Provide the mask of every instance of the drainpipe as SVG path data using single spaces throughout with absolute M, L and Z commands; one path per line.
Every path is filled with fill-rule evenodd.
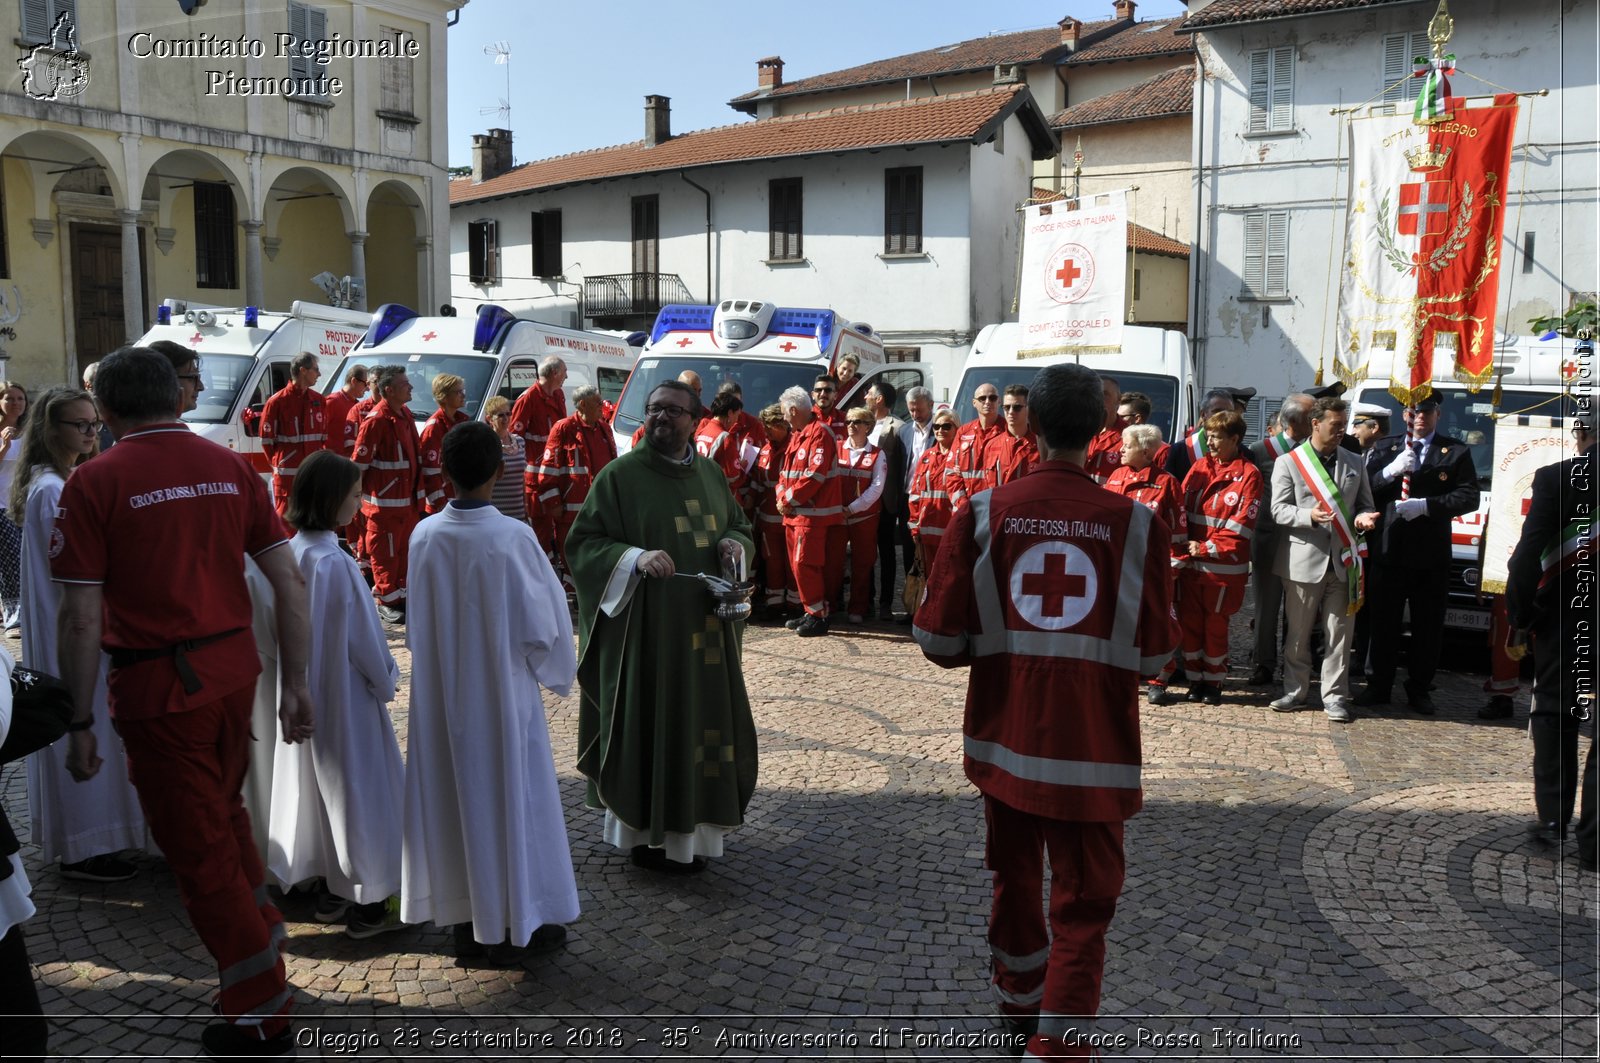
M 1205 341 L 1201 335 L 1203 292 L 1201 280 L 1202 260 L 1200 249 L 1203 241 L 1202 202 L 1205 172 L 1204 157 L 1206 151 L 1205 132 L 1205 88 L 1206 72 L 1202 50 L 1196 41 L 1196 60 L 1198 67 L 1196 113 L 1198 117 L 1198 128 L 1195 202 L 1193 214 L 1194 237 L 1191 264 L 1190 334 L 1193 341 L 1191 351 L 1194 360 L 1198 386 L 1204 379 L 1200 352 L 1193 349 L 1204 345 Z
M 715 305 L 718 301 L 712 291 L 713 278 L 712 273 L 712 230 L 711 197 L 708 190 L 691 179 L 681 170 L 680 177 L 683 181 L 703 194 L 705 198 L 706 224 L 706 272 L 707 280 L 706 299 L 707 303 Z

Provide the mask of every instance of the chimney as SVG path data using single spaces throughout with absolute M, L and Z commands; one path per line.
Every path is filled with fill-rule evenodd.
M 1061 31 L 1061 44 L 1065 45 L 1069 50 L 1076 50 L 1082 29 L 1082 23 L 1071 16 L 1068 16 L 1058 23 Z
M 758 72 L 758 88 L 762 90 L 774 90 L 783 84 L 783 69 L 784 63 L 780 56 L 772 56 L 757 60 Z
M 1134 0 L 1114 0 L 1113 6 L 1116 17 L 1121 20 L 1129 21 L 1133 21 L 1136 4 Z
M 997 86 L 1021 83 L 1022 79 L 1019 66 L 1015 64 L 995 64 L 992 83 Z
M 489 130 L 487 134 L 473 134 L 472 165 L 472 182 L 477 183 L 495 178 L 509 171 L 513 167 L 512 134 L 509 130 L 495 128 Z
M 671 139 L 670 120 L 670 98 L 658 95 L 645 96 L 645 147 L 652 147 Z

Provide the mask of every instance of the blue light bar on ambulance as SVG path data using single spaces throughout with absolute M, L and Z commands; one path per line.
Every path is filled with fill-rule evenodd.
M 244 322 L 246 327 L 251 328 L 256 328 L 259 324 L 259 308 L 254 306 L 246 306 L 244 309 Z
M 651 344 L 658 342 L 669 332 L 682 330 L 710 332 L 713 327 L 715 307 L 707 305 L 687 304 L 668 304 L 661 309 L 650 336 Z
M 160 305 L 157 309 L 157 323 L 160 325 L 170 325 L 172 321 L 172 307 L 165 305 Z
M 389 336 L 405 322 L 417 318 L 418 313 L 400 304 L 391 303 L 382 305 L 375 311 L 363 345 L 370 348 L 381 345 Z
M 782 334 L 806 337 L 815 336 L 819 351 L 826 352 L 831 344 L 834 316 L 833 311 L 825 309 L 783 308 L 775 311 L 768 330 L 769 334 Z
M 489 350 L 500 332 L 516 319 L 514 314 L 494 304 L 482 304 L 477 311 L 473 339 L 473 349 L 480 352 Z

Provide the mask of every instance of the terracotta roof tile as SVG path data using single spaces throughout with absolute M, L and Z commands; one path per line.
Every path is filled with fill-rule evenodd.
M 1079 49 L 1063 62 L 1069 68 L 1096 63 L 1170 55 L 1192 54 L 1195 50 L 1191 34 L 1176 32 L 1181 19 L 1171 19 L 1163 21 L 1139 22 Z
M 1193 100 L 1194 66 L 1188 65 L 1163 72 L 1134 85 L 1090 99 L 1058 113 L 1050 119 L 1052 128 L 1059 130 L 1114 123 L 1187 115 L 1192 113 Z
M 1217 26 L 1373 7 L 1402 3 L 1417 3 L 1423 0 L 1215 0 L 1215 2 L 1181 20 L 1179 31 L 1191 32 Z
M 1025 106 L 1036 116 L 1036 153 L 1053 151 L 1053 144 L 1030 94 L 1019 84 L 965 93 L 786 116 L 686 133 L 647 149 L 641 141 L 525 163 L 500 176 L 477 184 L 461 180 L 449 182 L 449 201 L 454 204 L 599 179 L 738 161 L 867 149 L 884 146 L 970 140 L 994 122 Z
M 730 103 L 734 108 L 753 112 L 757 100 L 837 90 L 906 79 L 989 69 L 998 64 L 1017 64 L 1053 60 L 1065 49 L 1061 42 L 1061 27 L 1053 25 L 1045 28 L 981 37 L 788 82 L 771 91 L 757 89 L 734 98 Z M 1125 24 L 1121 19 L 1082 23 L 1080 41 L 1097 39 L 1108 31 Z
M 1146 227 L 1130 221 L 1127 225 L 1127 246 L 1129 250 L 1172 257 L 1189 258 L 1191 250 L 1189 246 Z M 1054 202 L 1068 198 L 1063 194 L 1047 188 L 1036 186 L 1032 190 L 1032 199 L 1037 202 Z

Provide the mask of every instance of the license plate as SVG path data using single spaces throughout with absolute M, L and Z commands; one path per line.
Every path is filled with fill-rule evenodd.
M 1490 613 L 1486 610 L 1463 608 L 1447 608 L 1445 618 L 1445 626 L 1460 629 L 1486 631 L 1490 629 Z

